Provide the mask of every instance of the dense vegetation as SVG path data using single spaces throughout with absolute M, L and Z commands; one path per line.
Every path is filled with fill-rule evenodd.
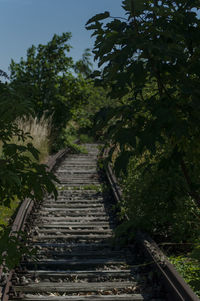
M 30 141 L 29 135 L 19 125 L 19 120 L 30 120 L 30 116 L 39 120 L 51 120 L 48 142 L 51 153 L 71 143 L 78 138 L 87 139 L 84 133 L 95 133 L 96 137 L 103 139 L 110 148 L 109 157 L 112 161 L 123 188 L 123 199 L 120 205 L 120 215 L 123 219 L 126 213 L 130 220 L 123 222 L 119 231 L 129 241 L 138 229 L 147 231 L 159 242 L 175 243 L 191 245 L 186 251 L 195 255 L 195 263 L 199 264 L 200 203 L 200 168 L 199 153 L 200 147 L 199 132 L 200 116 L 199 112 L 200 82 L 200 34 L 199 1 L 177 0 L 123 0 L 122 4 L 125 12 L 125 17 L 115 18 L 111 17 L 109 12 L 100 13 L 90 19 L 86 26 L 96 38 L 93 52 L 101 70 L 93 72 L 88 48 L 77 63 L 69 55 L 71 34 L 54 35 L 51 41 L 45 45 L 32 46 L 27 51 L 27 57 L 18 63 L 12 61 L 10 67 L 11 74 L 10 83 L 0 83 L 0 103 L 1 167 L 0 180 L 1 204 L 8 206 L 16 199 L 21 200 L 27 196 L 36 200 L 42 198 L 44 191 L 56 193 L 52 180 L 55 178 L 45 170 L 45 166 L 38 163 L 39 153 Z M 192 276 L 187 276 L 193 284 L 196 270 Z M 194 287 L 198 292 L 200 284 L 196 281 Z M 178 258 L 187 258 L 186 253 Z M 4 241 L 8 238 L 5 230 Z M 1 71 L 0 75 L 6 77 L 5 73 Z M 173 257 L 174 262 L 179 260 Z
M 151 231 L 161 230 L 161 225 L 169 235 L 173 224 L 179 228 L 178 215 L 182 212 L 188 227 L 193 219 L 194 224 L 192 228 L 198 227 L 198 208 L 200 207 L 199 164 L 199 127 L 200 117 L 198 112 L 200 91 L 199 86 L 200 82 L 199 71 L 200 57 L 199 46 L 200 21 L 194 9 L 198 7 L 198 1 L 139 1 L 127 0 L 122 2 L 128 19 L 113 19 L 106 24 L 99 21 L 109 17 L 109 13 L 99 14 L 88 21 L 88 29 L 95 30 L 96 39 L 94 51 L 96 57 L 99 61 L 99 66 L 103 66 L 103 70 L 95 73 L 100 82 L 109 85 L 111 89 L 110 96 L 122 98 L 122 103 L 114 109 L 110 108 L 104 109 L 97 115 L 97 127 L 101 129 L 109 143 L 113 146 L 109 155 L 116 154 L 115 165 L 119 175 L 128 169 L 130 175 L 124 180 L 133 186 L 131 190 L 134 194 L 127 206 L 133 206 L 129 203 L 134 199 L 140 226 L 144 220 L 143 227 Z M 179 233 L 173 229 L 180 240 L 187 239 L 187 235 Z M 196 207 L 197 216 L 191 213 L 191 218 L 185 216 Z M 168 216 L 161 216 L 164 209 Z M 158 222 L 149 220 L 150 216 Z M 130 207 L 129 214 L 134 214 Z
M 13 206 L 20 201 L 29 198 L 35 201 L 42 199 L 46 191 L 52 193 L 56 196 L 57 192 L 53 182 L 57 180 L 54 175 L 48 172 L 43 164 L 38 164 L 39 155 L 39 151 L 35 148 L 30 140 L 29 134 L 24 132 L 24 130 L 19 128 L 17 121 L 18 118 L 24 118 L 24 117 L 32 114 L 32 106 L 30 102 L 22 100 L 9 85 L 1 83 L 0 86 L 0 129 L 1 149 L 0 164 L 1 162 L 0 179 L 0 193 L 1 197 L 0 202 L 1 215 L 3 214 L 5 205 L 7 207 Z M 13 263 L 20 255 L 20 250 L 12 246 L 16 244 L 16 238 L 8 238 L 9 231 L 5 229 L 5 231 L 1 231 L 0 244 L 0 262 L 6 258 L 7 262 Z M 6 247 L 6 252 L 1 256 Z M 16 142 L 12 142 L 14 138 Z M 12 252 L 16 252 L 15 256 Z M 29 140 L 26 144 L 27 138 Z
M 94 72 L 97 84 L 109 86 L 111 98 L 121 99 L 116 108 L 104 108 L 97 114 L 96 119 L 97 130 L 103 134 L 110 148 L 110 158 L 114 161 L 115 168 L 124 189 L 124 196 L 121 206 L 121 215 L 128 214 L 129 221 L 123 223 L 120 230 L 129 239 L 138 229 L 148 231 L 159 241 L 164 241 L 176 243 L 192 243 L 199 242 L 200 224 L 200 168 L 199 153 L 200 145 L 199 134 L 200 116 L 199 112 L 200 84 L 200 34 L 199 1 L 172 0 L 151 0 L 147 1 L 137 0 L 123 0 L 122 4 L 125 11 L 125 17 L 115 18 L 111 17 L 109 12 L 101 13 L 91 18 L 86 25 L 88 30 L 92 30 L 96 39 L 94 49 L 94 54 L 103 70 Z
M 40 163 L 46 161 L 48 154 L 68 145 L 73 146 L 73 139 L 77 138 L 78 128 L 91 127 L 90 116 L 97 110 L 97 106 L 102 106 L 105 102 L 106 94 L 104 89 L 94 87 L 94 83 L 88 77 L 91 72 L 90 54 L 88 49 L 83 53 L 83 57 L 75 64 L 68 54 L 70 48 L 69 41 L 71 33 L 64 33 L 60 35 L 54 35 L 51 41 L 44 45 L 33 46 L 28 49 L 26 59 L 21 58 L 19 63 L 12 61 L 10 67 L 11 74 L 9 82 L 0 82 L 0 160 L 1 164 L 0 179 L 0 210 L 1 214 L 0 263 L 4 259 L 7 266 L 12 267 L 17 261 L 24 249 L 12 247 L 20 243 L 17 237 L 9 237 L 9 231 L 7 227 L 9 215 L 15 210 L 18 204 L 26 198 L 30 198 L 36 201 L 41 200 L 46 192 L 57 194 L 55 183 L 56 179 L 54 175 L 48 172 L 45 165 Z M 1 76 L 9 78 L 2 70 Z

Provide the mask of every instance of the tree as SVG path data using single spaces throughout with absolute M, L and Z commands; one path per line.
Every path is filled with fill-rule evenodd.
M 71 110 L 87 100 L 88 95 L 85 89 L 85 81 L 82 75 L 75 77 L 72 73 L 72 69 L 74 65 L 72 58 L 67 55 L 71 47 L 68 42 L 71 36 L 71 33 L 66 32 L 59 36 L 55 34 L 51 40 L 47 45 L 38 45 L 38 47 L 32 46 L 27 51 L 27 57 L 25 61 L 22 57 L 20 63 L 16 63 L 12 60 L 10 67 L 11 73 L 11 85 L 13 89 L 19 93 L 24 100 L 31 101 L 34 105 L 34 109 L 37 116 L 41 117 L 45 112 L 47 116 L 52 116 L 53 124 L 53 128 L 52 139 L 56 139 L 60 133 L 61 129 L 65 127 L 66 123 L 71 117 Z
M 94 49 L 95 59 L 99 59 L 99 67 L 103 67 L 102 72 L 95 72 L 96 77 L 105 84 L 110 85 L 112 97 L 129 96 L 124 105 L 113 110 L 104 110 L 99 114 L 98 125 L 107 128 L 107 136 L 114 145 L 120 148 L 120 153 L 117 162 L 120 167 L 122 162 L 128 164 L 130 156 L 148 153 L 151 159 L 156 157 L 160 167 L 166 169 L 173 165 L 181 171 L 188 188 L 188 193 L 200 208 L 199 186 L 200 182 L 199 173 L 200 169 L 199 154 L 200 145 L 199 132 L 200 116 L 199 112 L 200 82 L 200 42 L 199 38 L 200 32 L 200 21 L 197 12 L 200 8 L 199 1 L 175 0 L 151 0 L 147 1 L 137 0 L 123 0 L 123 5 L 127 18 L 114 18 L 109 23 L 100 22 L 111 16 L 108 12 L 96 15 L 87 22 L 87 29 L 94 30 L 93 34 L 96 38 Z M 145 163 L 150 166 L 152 160 Z M 111 126 L 105 126 L 109 121 Z
M 87 78 L 91 75 L 92 71 L 92 64 L 90 60 L 91 55 L 90 50 L 88 47 L 84 52 L 81 59 L 75 63 L 75 64 L 74 68 L 76 73 L 80 73 Z

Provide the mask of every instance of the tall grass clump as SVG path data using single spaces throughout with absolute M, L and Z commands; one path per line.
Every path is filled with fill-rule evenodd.
M 51 118 L 45 118 L 43 115 L 40 119 L 29 116 L 30 117 L 21 118 L 16 120 L 17 127 L 25 133 L 26 133 L 25 137 L 27 138 L 24 141 L 22 140 L 19 141 L 18 137 L 13 136 L 9 142 L 10 144 L 14 143 L 15 144 L 26 145 L 31 142 L 35 148 L 40 151 L 39 160 L 40 163 L 45 163 L 49 154 L 50 144 L 51 122 Z M 9 207 L 0 204 L 0 233 L 2 229 L 1 225 L 7 226 L 9 223 L 11 217 L 14 213 L 18 206 L 21 201 L 16 198 L 12 200 Z M 2 148 L 3 144 L 0 141 L 0 156 L 2 156 Z M 29 156 L 31 154 L 26 154 Z M 34 158 L 30 158 L 34 160 Z
M 30 116 L 25 118 L 18 119 L 17 122 L 18 127 L 26 133 L 27 133 L 27 138 L 24 143 L 26 144 L 31 142 L 34 146 L 35 148 L 39 150 L 40 154 L 40 162 L 45 162 L 47 157 L 48 157 L 50 149 L 50 135 L 51 131 L 52 119 L 51 117 L 47 118 L 44 115 L 40 118 L 36 117 L 34 118 Z

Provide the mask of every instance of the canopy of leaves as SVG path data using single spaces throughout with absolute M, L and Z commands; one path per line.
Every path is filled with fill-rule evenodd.
M 75 66 L 71 57 L 67 55 L 69 52 L 71 47 L 68 42 L 71 36 L 72 35 L 67 32 L 60 35 L 54 35 L 51 41 L 44 45 L 32 46 L 27 51 L 27 59 L 20 58 L 22 60 L 18 63 L 12 61 L 10 66 L 11 76 L 11 87 L 25 100 L 31 101 L 34 105 L 34 110 L 37 116 L 41 117 L 45 111 L 47 116 L 52 116 L 54 139 L 57 137 L 61 129 L 65 127 L 66 123 L 71 117 L 71 110 L 86 102 L 88 97 L 87 83 L 82 74 L 89 72 L 88 61 L 88 50 L 83 56 L 83 60 L 78 63 L 79 67 L 78 76 L 73 75 L 72 70 Z
M 0 163 L 1 167 L 0 172 L 0 203 L 9 206 L 11 200 L 16 196 L 19 200 L 23 200 L 27 197 L 36 200 L 41 199 L 44 195 L 45 191 L 57 195 L 55 187 L 53 183 L 56 179 L 51 173 L 47 172 L 44 165 L 37 163 L 39 151 L 35 149 L 31 143 L 25 144 L 24 143 L 27 137 L 29 137 L 28 133 L 24 133 L 23 130 L 19 130 L 16 122 L 16 118 L 30 114 L 32 110 L 31 102 L 25 102 L 18 97 L 7 84 L 0 83 L 0 136 L 1 148 Z M 16 137 L 18 141 L 16 144 L 11 142 L 12 137 Z
M 74 69 L 76 73 L 80 73 L 87 78 L 88 77 L 91 75 L 92 71 L 92 64 L 90 60 L 91 55 L 90 50 L 88 47 L 84 52 L 81 59 L 75 63 L 74 68 Z
M 199 153 L 200 147 L 199 132 L 200 116 L 199 112 L 200 82 L 200 22 L 197 12 L 199 8 L 199 1 L 189 1 L 151 0 L 147 1 L 123 0 L 123 7 L 126 13 L 126 18 L 115 18 L 105 24 L 102 20 L 109 17 L 108 13 L 97 15 L 88 21 L 87 28 L 94 31 L 93 34 L 96 38 L 94 49 L 95 57 L 103 68 L 99 76 L 99 81 L 110 85 L 112 97 L 123 97 L 128 95 L 124 104 L 114 110 L 104 110 L 98 114 L 97 123 L 100 128 L 104 127 L 108 140 L 119 149 L 120 158 L 117 162 L 119 167 L 123 167 L 120 162 L 128 162 L 127 156 L 138 155 L 147 152 L 152 156 L 160 154 L 157 158 L 162 168 L 167 169 L 172 163 L 180 167 L 188 187 L 188 192 L 200 207 L 199 189 L 200 185 L 199 170 L 200 172 Z

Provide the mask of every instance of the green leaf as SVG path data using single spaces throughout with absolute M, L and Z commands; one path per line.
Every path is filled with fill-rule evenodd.
M 87 25 L 93 22 L 96 22 L 100 20 L 105 19 L 109 17 L 110 17 L 110 13 L 107 11 L 103 12 L 105 13 L 101 13 L 97 14 L 93 17 L 88 20 L 86 24 Z
M 130 158 L 133 156 L 133 152 L 129 151 L 123 151 L 125 152 L 121 152 L 118 156 L 115 162 L 114 168 L 116 173 L 116 175 L 118 175 L 119 176 L 121 172 L 126 173 L 127 171 L 128 166 Z

